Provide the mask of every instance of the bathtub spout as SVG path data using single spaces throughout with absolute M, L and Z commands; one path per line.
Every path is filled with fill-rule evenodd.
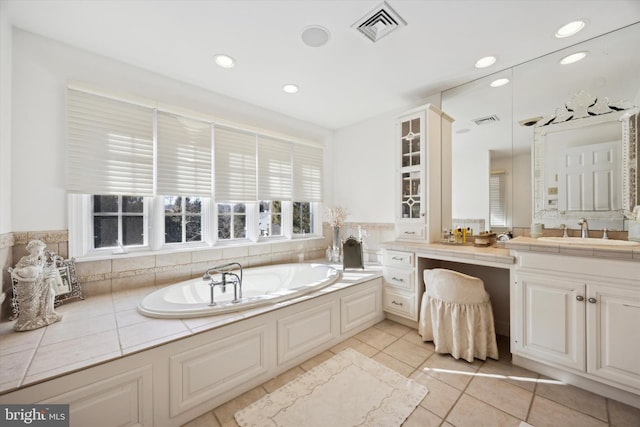
M 234 286 L 234 298 L 231 303 L 239 303 L 242 299 L 242 267 L 240 263 L 235 262 L 228 263 L 217 265 L 206 270 L 202 278 L 205 281 L 209 280 L 211 289 L 211 299 L 210 306 L 215 306 L 213 290 L 215 286 L 221 286 L 222 293 L 226 292 L 226 286 L 228 282 L 232 283 Z M 212 276 L 217 274 L 220 274 L 222 280 L 218 282 L 213 280 Z M 239 275 L 233 272 L 237 270 L 241 271 Z M 233 278 L 229 280 L 228 276 Z

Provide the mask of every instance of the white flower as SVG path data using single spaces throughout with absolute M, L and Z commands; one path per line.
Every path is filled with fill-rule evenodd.
M 331 227 L 341 227 L 349 214 L 345 208 L 338 206 L 330 208 L 326 210 L 328 218 L 328 222 Z

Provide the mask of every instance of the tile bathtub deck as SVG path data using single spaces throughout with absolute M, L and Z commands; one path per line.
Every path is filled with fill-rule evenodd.
M 234 413 L 280 387 L 346 348 L 350 347 L 379 362 L 427 386 L 430 392 L 404 423 L 403 427 L 421 427 L 442 426 L 446 427 L 509 426 L 518 427 L 523 420 L 536 427 L 636 427 L 640 426 L 640 410 L 590 392 L 543 377 L 534 372 L 512 365 L 506 337 L 499 337 L 500 360 L 476 360 L 472 363 L 435 353 L 433 344 L 423 342 L 417 331 L 389 320 L 385 320 L 252 390 L 187 423 L 184 427 L 235 427 Z
M 76 301 L 57 307 L 56 311 L 64 316 L 61 321 L 39 329 L 23 332 L 14 332 L 13 327 L 14 322 L 0 322 L 0 396 L 5 393 L 92 366 L 122 357 L 175 340 L 238 321 L 276 309 L 274 304 L 221 315 L 189 319 L 158 319 L 146 317 L 137 312 L 137 306 L 143 297 L 154 291 L 159 287 L 147 287 L 90 297 L 83 301 Z M 280 307 L 299 302 L 381 276 L 380 268 L 368 267 L 366 272 L 345 272 L 338 282 L 320 290 L 276 305 Z

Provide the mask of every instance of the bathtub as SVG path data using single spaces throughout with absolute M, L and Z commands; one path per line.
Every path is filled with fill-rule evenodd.
M 341 275 L 339 271 L 328 265 L 307 263 L 303 264 L 293 263 L 243 269 L 242 289 L 243 297 L 240 303 L 233 303 L 234 295 L 233 285 L 229 284 L 225 293 L 220 286 L 214 287 L 214 296 L 215 306 L 209 306 L 211 297 L 209 284 L 201 278 L 191 279 L 171 285 L 155 291 L 143 298 L 138 307 L 138 311 L 146 316 L 158 318 L 189 318 L 216 315 L 268 304 L 272 304 L 297 297 L 325 287 L 337 281 Z

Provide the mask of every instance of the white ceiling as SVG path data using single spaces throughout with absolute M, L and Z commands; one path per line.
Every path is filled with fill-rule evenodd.
M 339 129 L 386 112 L 415 105 L 427 96 L 625 26 L 640 21 L 640 0 L 388 0 L 388 4 L 409 24 L 374 43 L 351 27 L 364 15 L 381 4 L 380 0 L 0 0 L 6 3 L 9 18 L 16 27 L 188 83 L 330 129 Z M 321 25 L 332 34 L 326 46 L 314 48 L 302 44 L 301 33 L 308 25 Z M 557 39 L 552 36 L 561 25 L 579 18 L 589 20 L 586 29 L 571 38 Z M 216 67 L 212 55 L 225 52 L 236 59 L 237 66 L 229 70 Z M 475 60 L 487 55 L 497 56 L 498 62 L 489 69 L 474 69 Z M 300 92 L 291 96 L 280 90 L 286 82 L 300 85 Z

